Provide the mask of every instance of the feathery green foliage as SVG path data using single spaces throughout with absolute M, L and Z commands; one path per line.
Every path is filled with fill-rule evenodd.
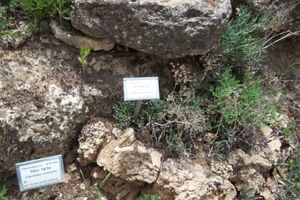
M 215 87 L 211 89 L 213 97 L 213 102 L 211 106 L 208 110 L 208 114 L 210 117 L 210 123 L 216 123 L 215 128 L 220 129 L 222 127 L 226 127 L 226 132 L 232 135 L 237 130 L 239 130 L 244 127 L 251 127 L 255 128 L 264 125 L 271 125 L 275 123 L 278 112 L 275 105 L 271 99 L 266 98 L 267 94 L 261 84 L 261 79 L 254 77 L 254 75 L 247 72 L 242 83 L 232 76 L 230 69 L 226 69 L 220 77 L 219 84 Z
M 8 197 L 6 196 L 7 190 L 5 187 L 6 186 L 2 186 L 1 188 L 0 186 L 0 200 L 8 200 Z
M 160 196 L 158 195 L 146 194 L 141 195 L 140 198 L 139 196 L 137 200 L 161 200 Z
M 266 23 L 265 17 L 264 20 L 260 20 L 260 18 L 253 16 L 250 10 L 243 6 L 239 8 L 237 18 L 230 21 L 226 31 L 221 39 L 221 51 L 225 58 L 225 64 L 233 66 L 243 66 L 245 67 L 250 60 L 263 53 L 263 43 L 262 39 L 257 36 L 255 32 Z

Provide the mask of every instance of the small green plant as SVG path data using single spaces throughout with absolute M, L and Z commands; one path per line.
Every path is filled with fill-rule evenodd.
M 263 41 L 260 37 L 256 36 L 256 31 L 261 27 L 263 27 L 266 20 L 259 20 L 263 18 L 255 17 L 248 8 L 243 6 L 238 9 L 238 14 L 237 18 L 230 21 L 226 31 L 221 39 L 221 54 L 226 57 L 225 64 L 233 66 L 240 66 L 238 67 L 246 66 L 249 61 L 264 52 L 263 45 Z
M 115 106 L 114 107 L 114 117 L 116 120 L 118 125 L 122 128 L 124 128 L 129 127 L 133 120 L 133 116 L 135 107 L 134 103 L 130 101 L 126 102 L 121 102 Z
M 300 197 L 299 196 L 300 194 L 300 145 L 298 145 L 291 160 L 289 160 L 289 166 L 290 168 L 289 173 L 287 179 L 288 192 L 292 194 L 291 195 Z
M 80 57 L 78 58 L 80 62 L 82 65 L 86 65 L 87 63 L 87 57 L 89 56 L 91 49 L 89 48 L 80 48 Z
M 254 191 L 256 190 L 252 188 L 248 186 L 244 188 L 241 192 L 239 196 L 239 200 L 250 200 L 254 199 L 256 191 Z
M 69 8 L 70 0 L 11 0 L 10 3 L 11 7 L 15 9 L 20 9 L 26 18 L 33 19 L 39 21 L 45 18 L 57 16 L 57 15 L 63 18 L 68 19 L 70 15 L 71 11 L 70 6 Z
M 6 196 L 7 192 L 7 190 L 5 186 L 1 186 L 3 187 L 0 187 L 0 200 L 8 200 L 8 197 Z
M 144 194 L 140 196 L 139 196 L 137 200 L 161 200 L 160 196 L 159 195 L 149 194 Z

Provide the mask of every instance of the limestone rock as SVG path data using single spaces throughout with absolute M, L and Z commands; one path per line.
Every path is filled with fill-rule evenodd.
M 51 22 L 50 26 L 56 38 L 62 41 L 67 44 L 75 47 L 80 49 L 81 48 L 89 48 L 96 51 L 99 50 L 103 50 L 107 51 L 111 50 L 114 46 L 115 45 L 113 41 L 111 39 L 107 38 L 93 38 L 73 31 L 69 31 L 62 29 L 59 25 L 54 22 Z
M 127 129 L 120 138 L 116 140 L 112 140 L 105 146 L 101 150 L 98 156 L 97 160 L 97 164 L 110 172 L 117 177 L 130 182 L 141 182 L 152 183 L 156 180 L 161 164 L 161 159 L 162 155 L 157 151 L 151 148 L 147 148 L 140 142 L 136 140 L 133 129 Z
M 183 160 L 167 159 L 163 164 L 158 178 L 154 186 L 154 190 L 158 192 L 162 197 L 162 199 L 167 200 L 171 199 L 180 200 L 188 200 L 211 199 L 223 199 L 230 200 L 235 198 L 237 193 L 233 185 L 229 181 L 222 178 L 205 169 L 201 166 L 192 162 L 192 161 Z
M 0 48 L 0 153 L 0 173 L 8 174 L 15 173 L 15 163 L 41 157 L 57 154 L 63 154 L 68 151 L 70 143 L 74 138 L 84 119 L 83 115 L 85 108 L 83 99 L 80 94 L 80 86 L 77 81 L 76 73 L 72 65 L 64 63 L 63 59 L 68 59 L 68 54 L 62 49 L 59 51 L 49 49 L 45 50 L 31 42 L 30 48 L 25 47 L 21 50 L 4 51 Z M 64 75 L 64 80 L 60 78 Z
M 261 172 L 265 172 L 272 168 L 276 161 L 269 159 L 269 154 L 265 152 L 261 152 L 256 154 L 251 154 L 253 155 L 248 154 L 242 150 L 241 149 L 237 149 L 229 155 L 228 162 L 230 165 L 234 166 L 235 169 L 239 169 L 242 167 L 246 168 L 247 167 L 251 167 L 256 169 L 260 171 Z
M 86 34 L 97 38 L 112 37 L 117 43 L 148 53 L 164 57 L 182 57 L 186 55 L 195 55 L 207 53 L 219 40 L 227 24 L 231 11 L 231 5 L 230 0 L 215 1 L 207 0 L 131 0 L 133 1 L 122 0 L 83 0 L 75 2 L 74 13 L 71 20 L 73 26 Z
M 95 123 L 91 123 L 83 127 L 80 138 L 79 139 L 79 145 L 78 152 L 79 156 L 76 160 L 83 166 L 87 165 L 87 164 L 96 162 L 97 156 L 101 147 L 107 143 L 111 138 L 112 135 L 110 130 L 109 129 L 102 121 L 99 121 Z

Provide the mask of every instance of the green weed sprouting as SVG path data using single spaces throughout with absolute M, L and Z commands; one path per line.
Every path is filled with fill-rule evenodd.
M 291 195 L 300 197 L 299 196 L 300 194 L 300 145 L 298 145 L 297 149 L 296 149 L 292 158 L 289 162 L 290 170 L 288 175 L 287 180 L 288 193 L 291 193 Z
M 243 6 L 239 8 L 237 18 L 230 21 L 226 31 L 223 35 L 221 39 L 221 53 L 225 58 L 225 64 L 233 66 L 246 66 L 249 61 L 257 56 L 262 54 L 264 52 L 263 45 L 263 41 L 261 37 L 256 36 L 256 31 L 263 27 L 266 22 L 265 18 L 260 18 L 253 16 L 250 10 Z
M 161 200 L 160 196 L 158 195 L 148 194 L 144 194 L 140 196 L 139 196 L 137 200 Z
M 89 48 L 80 48 L 80 54 L 79 58 L 78 58 L 80 62 L 82 65 L 86 65 L 87 63 L 87 58 L 89 55 L 91 51 L 91 49 Z
M 9 200 L 7 196 L 7 190 L 5 186 L 1 186 L 3 187 L 0 187 L 0 200 Z

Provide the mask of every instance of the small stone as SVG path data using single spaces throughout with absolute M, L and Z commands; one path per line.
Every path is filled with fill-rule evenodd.
M 271 127 L 267 126 L 263 127 L 262 126 L 261 130 L 265 137 L 268 139 L 271 135 L 273 131 L 273 129 Z
M 67 171 L 72 172 L 76 171 L 77 169 L 76 165 L 77 164 L 73 163 L 72 164 L 68 166 Z
M 86 184 L 85 183 L 81 183 L 80 185 L 80 189 L 84 190 L 87 189 Z
M 65 181 L 65 183 L 68 183 L 71 179 L 71 175 L 70 174 L 66 174 L 64 175 Z
M 212 133 L 206 133 L 203 138 L 204 141 L 208 143 L 216 139 L 217 137 L 217 135 Z
M 101 177 L 101 171 L 102 171 L 100 167 L 93 167 L 91 173 L 91 177 L 94 177 L 92 178 L 97 179 Z

